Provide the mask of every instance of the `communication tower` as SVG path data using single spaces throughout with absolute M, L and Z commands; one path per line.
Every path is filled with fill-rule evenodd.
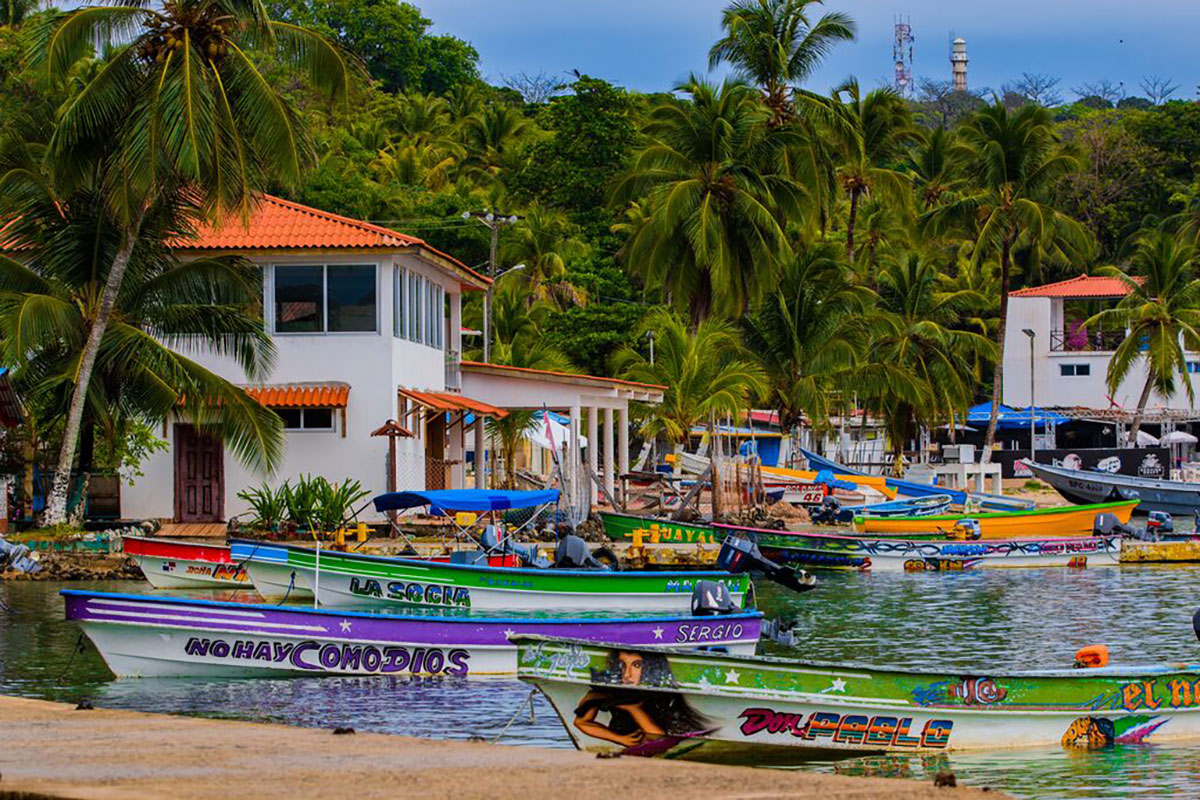
M 952 80 L 953 90 L 957 92 L 966 92 L 968 88 L 968 75 L 967 71 L 968 61 L 966 40 L 960 36 L 952 39 L 950 59 L 952 72 Z
M 913 44 L 914 40 L 910 18 L 903 18 L 897 14 L 894 18 L 894 33 L 893 52 L 895 89 L 901 96 L 911 96 L 913 89 Z

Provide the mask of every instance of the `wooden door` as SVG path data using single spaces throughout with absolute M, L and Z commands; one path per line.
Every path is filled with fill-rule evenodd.
M 175 428 L 175 518 L 177 522 L 219 522 L 223 516 L 223 447 L 219 441 L 198 431 L 193 425 L 177 424 Z
M 445 417 L 445 412 L 431 412 L 426 416 L 425 425 L 425 446 L 426 474 L 425 489 L 430 490 L 441 490 L 449 487 L 447 472 L 448 467 L 445 457 L 447 435 Z

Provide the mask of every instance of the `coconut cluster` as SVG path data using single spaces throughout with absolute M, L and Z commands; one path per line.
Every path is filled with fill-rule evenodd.
M 180 51 L 185 45 L 185 32 L 188 39 L 196 44 L 199 52 L 211 60 L 217 60 L 229 53 L 225 36 L 228 28 L 220 23 L 209 24 L 200 20 L 197 24 L 186 25 L 174 22 L 156 27 L 153 33 L 144 39 L 140 49 L 143 59 L 159 64 L 163 64 L 170 53 Z

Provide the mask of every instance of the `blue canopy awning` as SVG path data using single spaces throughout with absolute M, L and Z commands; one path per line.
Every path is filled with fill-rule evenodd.
M 997 419 L 997 427 L 1001 429 L 1010 429 L 1029 428 L 1031 408 L 1018 409 L 1001 404 Z M 966 420 L 971 426 L 985 426 L 990 422 L 991 402 L 984 402 L 968 409 Z M 1070 420 L 1069 418 L 1043 408 L 1032 407 L 1034 427 L 1043 427 L 1048 424 L 1061 424 Z
M 556 502 L 559 496 L 558 489 L 529 491 L 479 490 L 448 490 L 410 491 L 387 493 L 375 497 L 373 501 L 376 511 L 400 510 L 428 505 L 432 514 L 461 511 L 480 512 L 534 507 Z

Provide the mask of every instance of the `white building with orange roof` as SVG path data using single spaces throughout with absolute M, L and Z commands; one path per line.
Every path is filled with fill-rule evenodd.
M 603 457 L 591 446 L 588 458 L 611 474 L 627 465 L 629 400 L 660 401 L 664 389 L 614 380 L 462 363 L 462 294 L 487 289 L 491 280 L 414 236 L 265 195 L 245 225 L 239 218 L 199 231 L 194 241 L 178 249 L 184 255 L 240 254 L 263 270 L 263 320 L 278 352 L 268 379 L 252 383 L 233 360 L 200 348 L 188 356 L 240 385 L 283 418 L 287 439 L 282 463 L 273 475 L 258 475 L 228 455 L 219 441 L 181 421 L 171 421 L 162 431 L 169 447 L 147 458 L 135 483 L 121 487 L 121 515 L 128 518 L 157 518 L 187 523 L 221 522 L 249 510 L 237 493 L 265 482 L 275 486 L 301 475 L 323 475 L 332 481 L 357 480 L 372 495 L 393 489 L 467 488 L 467 442 L 483 450 L 480 418 L 505 414 L 505 408 L 546 408 L 568 414 L 577 434 L 584 424 L 603 428 Z M 391 420 L 398 424 L 395 464 L 390 464 L 388 437 L 371 435 Z M 570 461 L 580 463 L 577 435 Z M 486 473 L 470 482 L 487 485 Z
M 1077 408 L 1110 411 L 1136 409 L 1147 375 L 1144 360 L 1137 361 L 1116 391 L 1111 393 L 1107 385 L 1107 371 L 1116 348 L 1127 336 L 1127 331 L 1088 328 L 1082 324 L 1090 316 L 1124 298 L 1128 287 L 1118 278 L 1084 275 L 1060 282 L 1015 291 L 1010 294 L 1004 349 L 1004 379 L 1003 404 L 1025 408 L 1032 403 L 1040 407 Z M 1147 408 L 1153 410 L 1196 411 L 1180 382 L 1179 391 L 1169 399 L 1152 392 Z M 1200 353 L 1188 353 L 1187 368 L 1193 382 L 1200 378 Z

